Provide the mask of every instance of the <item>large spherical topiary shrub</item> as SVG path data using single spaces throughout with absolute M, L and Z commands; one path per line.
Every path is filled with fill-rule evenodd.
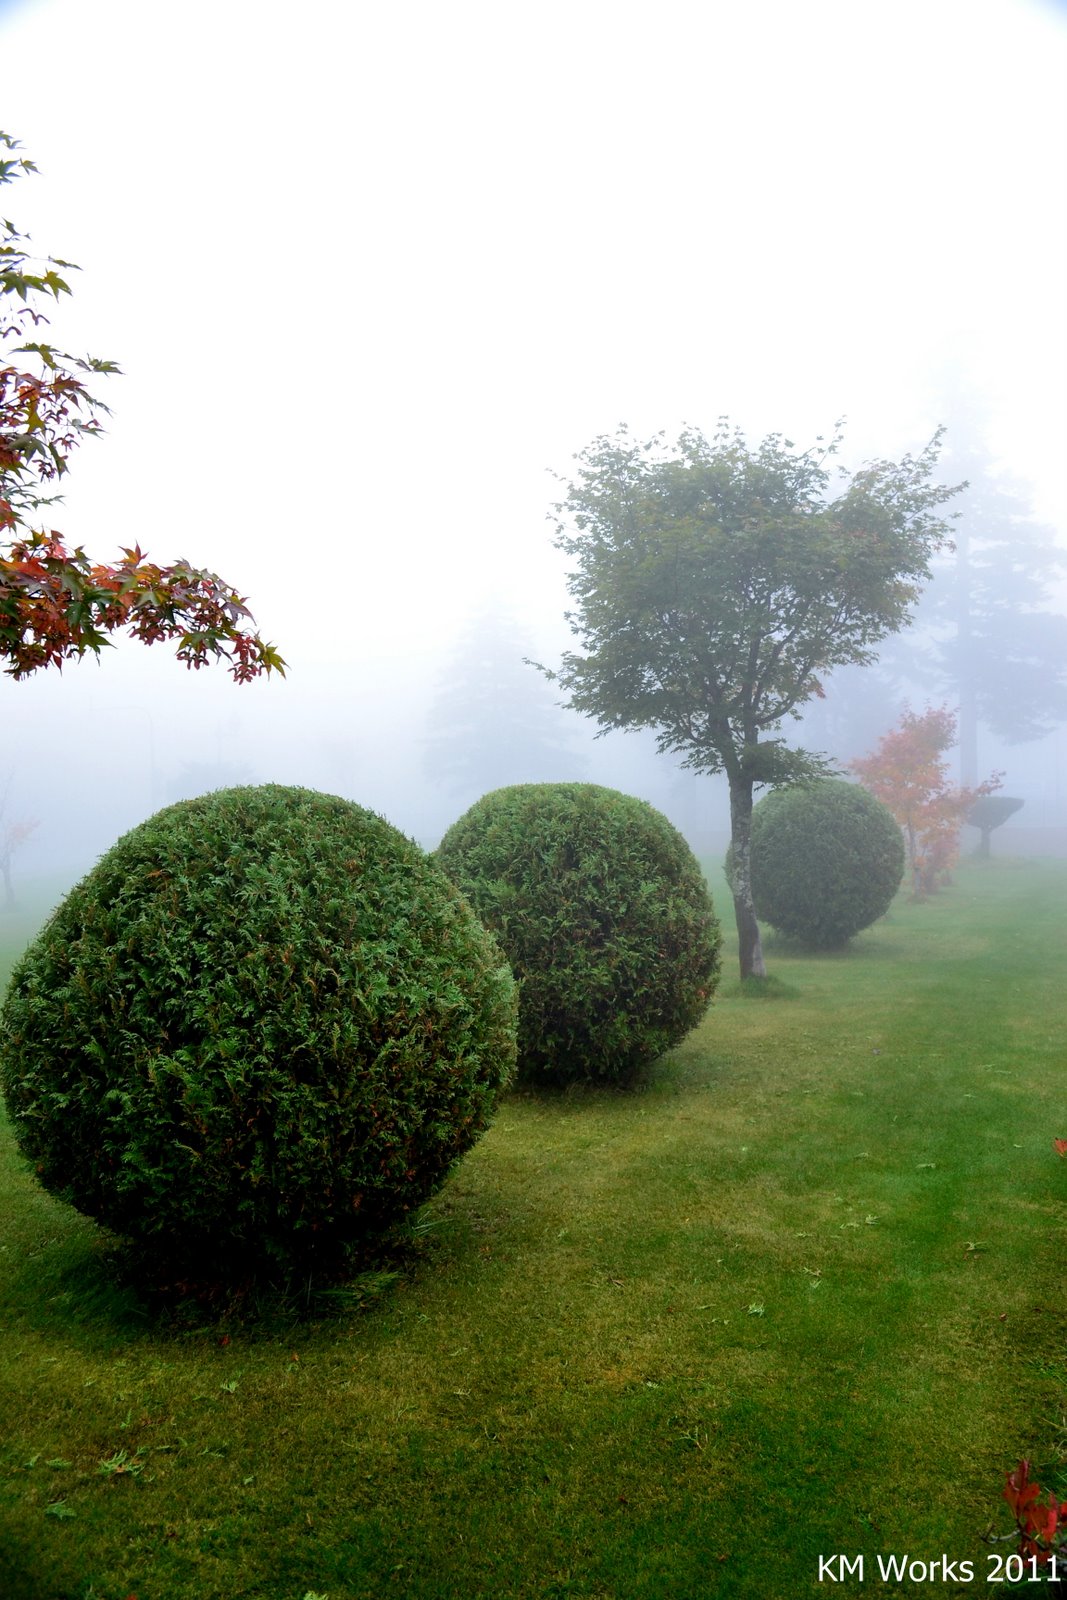
M 229 789 L 171 806 L 124 836 L 70 894 L 16 966 L 0 1017 L 0 1080 L 21 1146 L 48 1190 L 169 1262 L 215 1274 L 349 1264 L 432 1191 L 483 1130 L 515 1062 L 516 993 L 505 958 L 438 866 L 383 819 L 345 800 L 294 787 Z
M 528 1081 L 624 1080 L 683 1038 L 704 1015 L 718 978 L 720 933 L 703 876 L 689 846 L 667 819 L 644 802 L 603 787 L 580 783 L 517 785 L 483 796 L 445 835 L 436 857 L 496 936 L 520 982 L 518 1075 Z
M 906 856 L 900 828 L 887 807 L 859 785 L 831 779 L 772 791 L 753 808 L 751 853 L 753 900 L 758 918 L 815 948 L 838 948 L 885 913 L 902 882 Z

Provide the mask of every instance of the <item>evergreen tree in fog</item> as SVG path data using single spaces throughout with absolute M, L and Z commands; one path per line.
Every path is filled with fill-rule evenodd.
M 968 483 L 954 505 L 959 515 L 953 526 L 954 549 L 935 560 L 932 579 L 919 602 L 913 628 L 890 643 L 882 661 L 892 674 L 912 680 L 931 697 L 947 700 L 958 712 L 961 784 L 974 787 L 979 770 L 978 737 L 982 726 L 1008 745 L 1041 739 L 1067 718 L 1067 618 L 1057 611 L 1052 587 L 1065 571 L 1064 553 L 1056 547 L 1054 531 L 1035 522 L 1025 491 L 1009 474 L 995 471 L 981 440 L 980 421 L 963 403 L 955 404 L 958 420 L 950 426 L 941 471 L 949 481 Z
M 957 402 L 938 476 L 948 483 L 967 482 L 954 503 L 953 546 L 934 558 L 931 578 L 916 607 L 913 627 L 885 642 L 875 666 L 841 668 L 824 680 L 825 697 L 804 708 L 804 736 L 843 762 L 866 752 L 895 721 L 905 703 L 946 702 L 957 713 L 961 786 L 975 787 L 979 774 L 979 730 L 983 727 L 1006 744 L 1021 744 L 1042 738 L 1067 719 L 1067 618 L 1057 612 L 1053 586 L 1066 570 L 1063 552 L 1056 547 L 1054 531 L 1035 521 L 1024 489 L 1008 474 L 995 471 L 981 440 L 980 421 L 964 402 Z
M 431 703 L 424 742 L 424 768 L 430 781 L 469 802 L 497 788 L 519 783 L 580 780 L 586 775 L 586 758 L 574 748 L 577 719 L 557 705 L 555 695 L 537 671 L 523 662 L 533 647 L 513 618 L 494 609 L 480 612 L 466 627 Z

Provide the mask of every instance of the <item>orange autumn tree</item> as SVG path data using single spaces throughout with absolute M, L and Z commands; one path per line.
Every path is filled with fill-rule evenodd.
M 176 640 L 178 658 L 196 670 L 212 659 L 225 659 L 235 680 L 242 683 L 274 670 L 284 675 L 284 663 L 277 651 L 246 626 L 253 620 L 243 597 L 218 576 L 181 559 L 165 567 L 149 561 L 138 545 L 123 550 L 116 564 L 94 563 L 80 546 L 70 548 L 57 530 L 35 525 L 38 513 L 60 498 L 55 489 L 77 444 L 99 433 L 107 407 L 86 386 L 97 376 L 118 372 L 114 361 L 74 357 L 41 338 L 49 323 L 40 306 L 71 292 L 63 273 L 75 269 L 70 262 L 32 257 L 27 237 L 0 216 L 0 540 L 0 613 L 0 660 L 15 679 L 91 652 L 98 655 L 114 631 L 124 629 L 144 643 Z M 20 143 L 0 131 L 0 187 L 37 170 L 33 162 L 16 154 Z
M 897 727 L 883 736 L 873 753 L 851 763 L 851 770 L 858 775 L 863 785 L 888 807 L 904 832 L 914 897 L 922 900 L 942 886 L 958 856 L 960 828 L 976 799 L 1000 787 L 1000 774 L 973 788 L 955 788 L 949 781 L 949 767 L 944 755 L 956 742 L 956 717 L 946 706 L 917 713 L 906 708 Z

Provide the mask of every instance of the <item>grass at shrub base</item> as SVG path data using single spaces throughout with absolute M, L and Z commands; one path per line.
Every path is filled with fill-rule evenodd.
M 551 1597 L 779 1597 L 816 1595 L 818 1555 L 867 1553 L 869 1581 L 876 1553 L 973 1560 L 976 1584 L 937 1584 L 938 1595 L 985 1593 L 987 1524 L 1008 1530 L 1002 1475 L 1022 1453 L 1053 1483 L 1067 1372 L 1062 1272 L 1067 1174 L 1050 1141 L 1066 1131 L 1063 865 L 992 865 L 925 906 L 901 905 L 842 954 L 806 957 L 768 945 L 772 974 L 798 991 L 789 1004 L 762 1006 L 726 997 L 640 1091 L 513 1096 L 431 1206 L 421 1260 L 366 1314 L 258 1330 L 235 1321 L 167 1333 L 111 1284 L 95 1230 L 38 1191 L 5 1142 L 0 1172 L 0 1417 L 0 1592 L 12 1600 L 239 1597 Z

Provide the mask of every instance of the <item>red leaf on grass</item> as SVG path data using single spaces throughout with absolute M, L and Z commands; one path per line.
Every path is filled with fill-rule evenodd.
M 1003 1495 L 1017 1520 L 1021 1522 L 1032 1504 L 1041 1494 L 1040 1484 L 1029 1482 L 1030 1461 L 1022 1458 L 1015 1470 L 1008 1473 Z

